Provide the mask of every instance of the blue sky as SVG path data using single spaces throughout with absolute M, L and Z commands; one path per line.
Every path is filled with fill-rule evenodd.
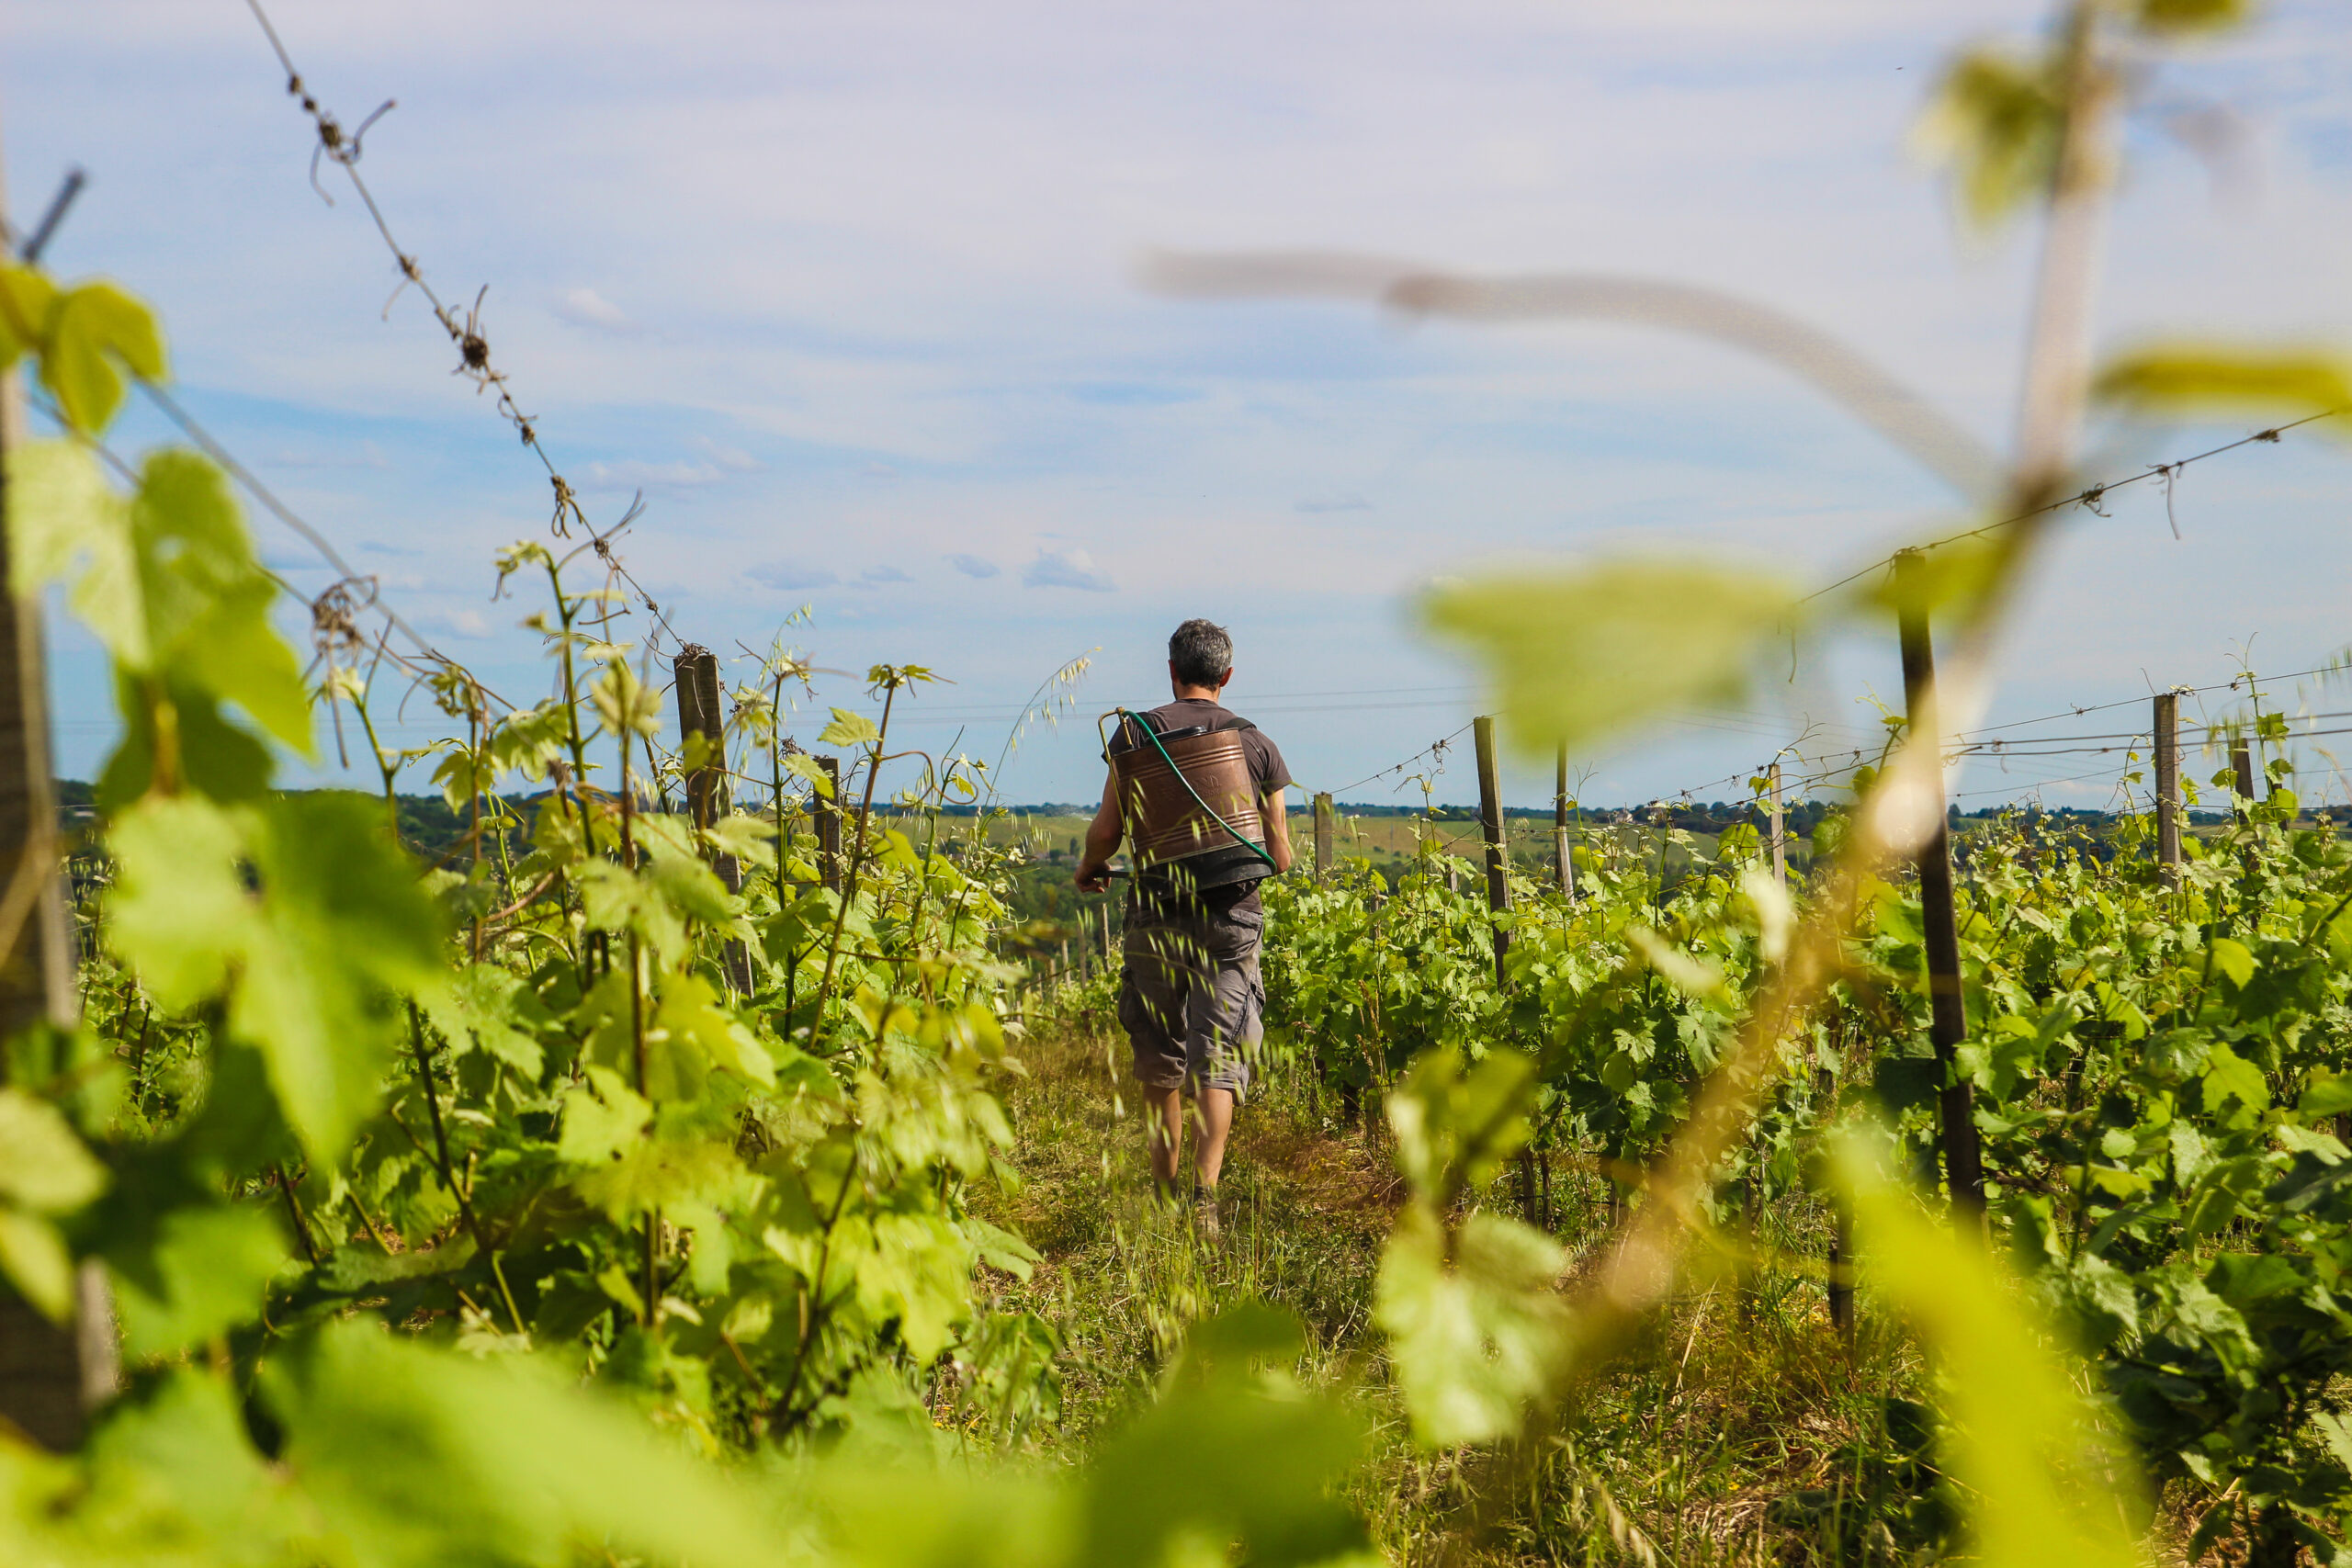
M 724 651 L 764 644 L 803 603 L 814 618 L 791 635 L 829 668 L 917 661 L 954 678 L 914 705 L 914 742 L 996 755 L 1010 714 L 1049 671 L 1092 650 L 1076 722 L 1027 739 L 1001 784 L 1018 800 L 1091 795 L 1094 710 L 1159 700 L 1165 631 L 1194 613 L 1227 623 L 1240 645 L 1234 705 L 1258 715 L 1310 787 L 1347 785 L 1462 725 L 1478 705 L 1468 669 L 1412 629 L 1411 595 L 1433 576 L 1624 547 L 1751 558 L 1821 581 L 1960 516 L 1935 481 L 1779 371 L 1707 344 L 1618 327 L 1409 324 L 1345 303 L 1174 301 L 1136 285 L 1147 250 L 1326 247 L 1407 256 L 1460 271 L 1606 270 L 1731 288 L 1838 331 L 1997 446 L 2015 387 L 2031 235 L 1970 236 L 1907 141 L 1927 83 L 1956 44 L 2036 25 L 2038 6 L 2004 3 L 1677 0 L 1635 6 L 1337 5 L 550 4 L 277 0 L 271 12 L 314 91 L 349 124 L 393 96 L 362 165 L 397 231 L 445 297 L 483 305 L 492 353 L 597 520 L 647 496 L 624 555 L 683 634 Z M 12 210 L 28 213 L 74 164 L 92 181 L 49 259 L 62 275 L 110 274 L 158 304 L 189 404 L 435 638 L 520 701 L 548 684 L 518 604 L 491 600 L 498 547 L 546 533 L 546 477 L 467 382 L 413 294 L 342 183 L 331 209 L 308 186 L 308 131 L 240 0 L 79 0 L 0 15 L 0 99 Z M 2352 25 L 2312 0 L 2268 6 L 2258 29 L 2157 68 L 2136 120 L 2099 327 L 2111 346 L 2165 331 L 2352 344 Z M 2352 448 L 2301 434 L 2188 469 L 2176 493 L 2177 544 L 2154 484 L 2076 518 L 2017 623 L 1991 723 L 2226 680 L 2247 642 L 2259 669 L 2307 670 L 2346 643 Z M 1814 750 L 1862 742 L 1897 682 L 1884 637 L 1813 648 L 1750 714 L 1692 716 L 1577 762 L 1595 802 L 1665 794 L 1744 770 L 1805 731 Z M 101 665 L 85 637 L 54 634 L 62 761 L 86 775 L 108 741 Z M 2092 754 L 1961 770 L 1968 806 L 2041 787 L 2052 803 L 2103 803 L 2119 761 Z M 2101 432 L 2094 475 L 2114 477 L 2245 433 L 2242 427 Z M 324 583 L 296 541 L 256 517 L 266 557 L 300 583 Z M 1437 797 L 1470 798 L 1472 770 L 1454 761 Z M 833 678 L 818 701 L 863 705 L 856 681 Z M 1531 773 L 1507 787 L 1531 804 L 1551 786 Z M 2229 126 L 2218 155 L 2182 129 Z

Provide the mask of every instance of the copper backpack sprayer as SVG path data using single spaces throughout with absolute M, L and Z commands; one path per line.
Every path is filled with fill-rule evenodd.
M 1241 719 L 1160 734 L 1140 716 L 1121 706 L 1097 718 L 1104 761 L 1112 768 L 1122 818 L 1130 823 L 1131 853 L 1136 871 L 1173 871 L 1189 888 L 1201 889 L 1255 880 L 1278 870 L 1262 845 L 1264 828 L 1239 731 L 1255 727 Z M 1114 750 L 1102 725 L 1116 714 L 1120 739 L 1136 730 L 1142 738 Z

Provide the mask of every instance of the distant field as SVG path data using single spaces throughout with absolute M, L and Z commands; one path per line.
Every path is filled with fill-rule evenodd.
M 1412 862 L 1424 840 L 1437 854 L 1455 857 L 1469 870 L 1481 863 L 1479 826 L 1474 821 L 1431 821 L 1396 816 L 1353 818 L 1340 814 L 1334 852 L 1342 859 L 1361 857 L 1392 876 Z M 1075 814 L 1023 815 L 991 825 L 991 842 L 1026 844 L 1036 860 L 1054 866 L 1076 861 L 1090 818 Z M 1613 840 L 1620 853 L 1657 854 L 1658 841 L 1651 829 L 1610 825 L 1589 818 L 1572 831 L 1573 841 L 1602 853 Z M 1552 853 L 1551 824 L 1538 818 L 1512 818 L 1506 820 L 1506 839 L 1514 861 L 1548 866 Z M 1293 843 L 1302 860 L 1312 853 L 1313 826 L 1311 811 L 1293 811 L 1289 819 Z M 1703 861 L 1714 855 L 1719 835 L 1695 831 L 1690 834 L 1697 856 Z M 1810 843 L 1801 840 L 1792 844 L 1792 863 L 1801 869 L 1810 862 Z M 1677 872 L 1690 864 L 1685 850 L 1670 849 L 1668 868 Z

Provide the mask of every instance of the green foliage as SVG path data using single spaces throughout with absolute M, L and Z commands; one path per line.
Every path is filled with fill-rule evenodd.
M 1969 52 L 1947 69 L 1919 130 L 1919 141 L 1929 152 L 1952 166 L 1963 210 L 1978 225 L 1991 228 L 2047 190 L 2054 175 L 2066 118 L 2059 62 L 2050 56 L 1987 47 Z
M 53 1316 L 69 1309 L 77 1259 L 104 1260 L 135 1382 L 85 1454 L 55 1461 L 0 1440 L 24 1516 L 0 1511 L 13 1556 L 79 1563 L 167 1549 L 188 1562 L 563 1562 L 585 1547 L 720 1563 L 770 1555 L 764 1503 L 695 1460 L 901 1427 L 956 1368 L 1010 1410 L 1053 1377 L 1035 1319 L 989 1309 L 980 1268 L 1025 1275 L 1036 1254 L 967 1208 L 1011 1138 L 989 1085 L 1005 1068 L 1008 970 L 988 956 L 1003 885 L 984 848 L 945 854 L 935 805 L 967 781 L 939 780 L 899 805 L 923 842 L 860 812 L 848 823 L 844 891 L 818 890 L 810 825 L 771 722 L 769 810 L 697 829 L 648 798 L 682 771 L 654 755 L 660 694 L 598 630 L 610 589 L 571 590 L 545 549 L 517 546 L 501 567 L 545 572 L 557 698 L 494 716 L 469 676 L 436 668 L 417 679 L 469 738 L 443 743 L 437 781 L 472 826 L 446 869 L 426 873 L 392 839 L 398 799 L 269 793 L 270 739 L 307 748 L 311 702 L 222 476 L 194 453 L 153 455 L 130 495 L 110 488 L 85 446 L 51 443 L 14 455 L 10 512 L 18 592 L 58 581 L 113 658 L 127 733 L 100 785 L 106 872 L 91 907 L 95 1040 L 73 1035 L 0 1108 L 14 1161 L 0 1161 L 0 1269 Z M 1170 1402 L 1204 1436 L 1236 1421 L 1298 1451 L 1283 1471 L 1227 1442 L 1218 1461 L 1272 1480 L 1233 1509 L 1178 1512 L 1167 1530 L 1227 1529 L 1273 1545 L 1352 1540 L 1346 1517 L 1285 1488 L 1345 1457 L 1325 1411 Z M 33 347 L 75 426 L 94 434 L 120 397 L 99 372 L 161 373 L 104 292 L 59 297 L 31 274 L 7 274 L 10 299 L 48 311 Z M 326 687 L 374 743 L 369 682 L 331 668 Z M 886 716 L 836 721 L 869 771 L 887 740 Z M 528 818 L 497 789 L 514 773 L 555 782 Z M 934 678 L 914 666 L 877 668 L 876 691 L 894 698 Z M 740 887 L 717 874 L 722 855 L 751 865 Z M 97 1090 L 129 1059 L 127 1096 Z M 592 747 L 618 763 L 599 790 Z M 388 790 L 405 757 L 378 751 Z
M 220 702 L 236 703 L 277 739 L 308 754 L 311 745 L 309 697 L 294 654 L 269 623 L 277 587 L 258 566 L 223 476 L 200 454 L 165 449 L 149 457 L 135 496 L 120 497 L 107 486 L 87 447 L 49 441 L 10 454 L 10 558 L 19 592 L 30 592 L 54 581 L 70 583 L 69 603 L 113 657 L 147 749 L 147 770 L 162 769 L 167 789 L 178 773 L 180 747 L 199 744 L 204 732 L 157 717 L 153 710 L 165 705 L 199 708 L 207 717 Z M 202 771 L 202 758 L 191 754 L 186 763 L 192 776 Z M 118 799 L 135 792 L 118 784 Z
M 1387 1103 L 1398 1156 L 1413 1197 L 1390 1238 L 1378 1280 L 1374 1314 L 1389 1337 L 1396 1378 L 1419 1439 L 1434 1448 L 1490 1440 L 1518 1430 L 1529 1404 L 1547 1402 L 1559 1380 L 1569 1342 L 1566 1308 L 1553 1288 L 1566 1263 L 1558 1244 L 1522 1223 L 1491 1213 L 1472 1213 L 1456 1227 L 1446 1222 L 1461 1192 L 1490 1182 L 1505 1159 L 1527 1141 L 1536 1064 L 1518 1053 L 1498 1050 L 1466 1072 L 1455 1053 L 1440 1048 L 1423 1055 Z
M 109 838 L 119 863 L 110 939 L 162 1007 L 185 1012 L 225 995 L 227 1031 L 262 1052 L 282 1112 L 315 1160 L 336 1159 L 376 1100 L 397 1026 L 383 995 L 432 989 L 441 976 L 439 914 L 371 810 L 355 796 L 280 796 L 259 807 L 232 809 L 191 796 L 151 797 L 118 817 Z
M 1874 1282 L 1892 1304 L 1917 1324 L 1939 1362 L 1951 1416 L 1944 1432 L 1943 1467 L 1975 1500 L 1970 1517 L 1973 1558 L 1996 1568 L 2027 1568 L 2052 1561 L 2098 1568 L 2125 1568 L 2140 1560 L 2132 1536 L 2141 1518 L 2127 1516 L 2119 1500 L 2130 1495 L 2130 1466 L 2071 1383 L 2069 1375 L 1980 1244 L 1928 1219 L 1860 1136 L 1849 1136 L 1838 1148 L 1840 1174 Z
M 584 1397 L 543 1369 L 514 1357 L 469 1359 L 406 1345 L 373 1325 L 352 1323 L 326 1328 L 266 1369 L 263 1397 L 288 1435 L 282 1461 L 325 1527 L 325 1541 L 334 1557 L 383 1568 L 422 1568 L 466 1558 L 559 1562 L 589 1542 L 675 1561 L 750 1566 L 774 1560 L 770 1527 L 755 1499 L 657 1438 L 625 1404 Z
M 53 1319 L 64 1319 L 72 1304 L 72 1258 L 54 1226 L 53 1216 L 81 1208 L 105 1189 L 106 1172 L 84 1147 L 62 1114 L 52 1105 L 11 1089 L 0 1089 L 0 1270 L 24 1297 Z
M 2295 414 L 2327 413 L 2352 408 L 2352 372 L 2339 357 L 2293 351 L 2255 351 L 2211 344 L 2176 344 L 2150 347 L 2110 362 L 2101 372 L 2094 388 L 2100 398 L 2132 410 L 2162 415 Z
M 1488 1441 L 1517 1432 L 1526 1420 L 1528 1405 L 1545 1404 L 1561 1379 L 1570 1341 L 1567 1310 L 1555 1288 L 1566 1262 L 1558 1243 L 1516 1220 L 1487 1213 L 1473 1214 L 1450 1233 L 1426 1206 L 1415 1205 L 1400 1219 L 1383 1260 L 1374 1317 L 1389 1337 L 1397 1382 L 1419 1439 L 1432 1448 Z
M 1252 1563 L 1309 1564 L 1352 1557 L 1365 1546 L 1363 1524 L 1351 1509 L 1324 1494 L 1362 1450 L 1365 1436 L 1359 1422 L 1329 1404 L 1305 1396 L 1280 1369 L 1294 1363 L 1306 1347 L 1295 1319 L 1260 1308 L 1243 1309 L 1199 1325 L 1173 1371 L 1168 1394 L 1102 1448 L 1091 1469 L 1080 1548 L 1071 1561 L 1094 1568 L 1169 1561 L 1171 1548 L 1193 1542 L 1237 1541 Z
M 2352 1109 L 2341 1031 L 2352 1014 L 2352 856 L 2331 832 L 2298 826 L 2294 795 L 2281 789 L 2198 843 L 2177 889 L 2154 864 L 2151 818 L 2120 817 L 2103 841 L 1996 819 L 1961 840 L 1960 929 L 1970 1026 L 1957 1066 L 1973 1086 L 2002 1244 L 2026 1284 L 2086 1353 L 2141 1464 L 2208 1499 L 2215 1531 L 2340 1542 L 2352 1517 L 2352 1447 L 2336 1440 L 2335 1380 L 2352 1372 L 2336 1276 L 2352 1234 L 2352 1167 L 2336 1118 Z M 1439 1444 L 1506 1435 L 1573 1369 L 1574 1322 L 1514 1315 L 1547 1295 L 1557 1251 L 1478 1207 L 1530 1121 L 1536 1147 L 1597 1150 L 1604 1170 L 1634 1174 L 1676 1135 L 1785 939 L 1747 843 L 1726 835 L 1722 861 L 1669 882 L 1628 827 L 1603 827 L 1579 835 L 1577 902 L 1514 876 L 1507 987 L 1496 984 L 1483 890 L 1451 894 L 1433 874 L 1408 874 L 1391 894 L 1358 869 L 1269 893 L 1271 1043 L 1342 1093 L 1383 1096 L 1414 1197 L 1391 1240 L 1377 1308 L 1416 1430 Z M 1705 1213 L 1724 1224 L 1814 1185 L 1824 1135 L 1849 1111 L 1872 1106 L 1892 1118 L 1903 1162 L 1932 1168 L 1939 1068 L 1928 1048 L 1922 928 L 1915 890 L 1882 884 L 1849 948 L 1853 967 L 1810 1024 L 1786 1042 L 1755 1121 L 1716 1169 Z M 1931 1314 L 1945 1305 L 1909 1296 L 1959 1267 L 1900 1224 L 1863 1255 L 1910 1273 L 1878 1284 Z M 2011 1339 L 1950 1351 L 2007 1362 L 2030 1319 L 1968 1307 Z M 1957 1435 L 1985 1417 L 1952 1408 Z M 2105 1515 L 2067 1528 L 2113 1534 Z M 2013 1527 L 1981 1516 L 1979 1534 Z
M 127 375 L 157 381 L 167 374 L 160 330 L 147 309 L 114 286 L 100 280 L 62 289 L 31 267 L 0 265 L 0 370 L 29 353 L 38 355 L 40 378 L 72 430 L 95 435 L 108 424 L 125 395 Z
M 0 1550 L 10 1562 L 399 1567 L 446 1562 L 1267 1563 L 1361 1562 L 1368 1532 L 1336 1489 L 1366 1450 L 1367 1422 L 1295 1381 L 1306 1339 L 1282 1315 L 1250 1307 L 1199 1324 L 1151 1401 L 1080 1466 L 1053 1473 L 981 1453 L 1053 1408 L 1056 1331 L 990 1282 L 1030 1280 L 1040 1254 L 978 1208 L 1007 1179 L 1019 970 L 998 957 L 1053 938 L 1009 920 L 1009 859 L 976 829 L 953 842 L 940 807 L 984 794 L 978 763 L 935 763 L 884 819 L 871 810 L 896 709 L 938 678 L 921 665 L 868 671 L 878 714 L 831 710 L 842 788 L 782 739 L 784 692 L 811 663 L 779 646 L 718 735 L 662 755 L 660 684 L 612 635 L 616 583 L 580 588 L 543 543 L 500 553 L 501 587 L 544 576 L 554 696 L 516 709 L 447 664 L 405 671 L 464 736 L 403 753 L 377 743 L 377 673 L 329 666 L 320 696 L 350 706 L 385 779 L 386 798 L 272 796 L 273 745 L 310 748 L 312 703 L 223 475 L 196 453 L 159 452 L 118 492 L 85 446 L 165 358 L 152 318 L 119 290 L 0 267 L 0 365 L 26 355 L 77 438 L 10 454 L 10 559 L 18 593 L 60 585 L 111 659 L 126 733 L 96 794 L 107 819 L 85 918 L 87 1023 L 11 1041 L 0 1109 L 0 1272 L 28 1303 L 62 1320 L 91 1262 L 111 1280 L 130 1378 L 81 1451 L 57 1456 L 0 1433 Z M 1611 1187 L 1735 1261 L 1769 1201 L 1813 1196 L 1842 1128 L 1876 1115 L 1896 1160 L 1931 1170 L 1937 1091 L 1963 1081 L 1974 1093 L 2007 1278 L 1849 1141 L 1841 1169 L 1876 1301 L 1901 1308 L 1939 1364 L 1939 1409 L 1884 1403 L 1901 1456 L 1872 1481 L 1891 1551 L 1935 1551 L 1954 1506 L 1985 1562 L 2120 1562 L 2132 1551 L 2135 1462 L 2203 1506 L 2191 1557 L 2235 1529 L 2256 1562 L 2344 1556 L 2352 1530 L 2351 1369 L 2352 1115 L 2352 858 L 2282 791 L 2251 803 L 2178 874 L 2152 866 L 2150 825 L 2128 819 L 2098 854 L 2002 823 L 1967 845 L 1960 919 L 1970 1034 L 1950 1065 L 1926 1048 L 1922 922 L 1913 889 L 1872 883 L 1811 955 L 1830 982 L 1771 1036 L 1753 1027 L 1812 895 L 1770 881 L 1752 833 L 1724 832 L 1711 862 L 1669 821 L 1583 836 L 1574 900 L 1514 879 L 1510 913 L 1447 886 L 1432 842 L 1393 889 L 1360 863 L 1324 884 L 1270 889 L 1273 1046 L 1348 1103 L 1382 1100 L 1405 1190 L 1370 1302 L 1415 1444 L 1442 1450 L 1544 1434 L 1607 1341 L 1586 1331 L 1621 1303 L 1577 1303 L 1520 1156 L 1576 1148 Z M 1805 600 L 1752 572 L 1623 561 L 1435 592 L 1426 618 L 1485 660 L 1522 747 L 1592 741 L 1681 704 L 1737 701 L 1767 647 L 1801 627 Z M 1929 121 L 1985 221 L 2052 186 L 2071 123 L 2113 85 L 2091 66 L 2104 28 L 2177 33 L 2235 21 L 2233 0 L 2084 4 L 2051 49 L 1963 58 Z M 2319 356 L 2166 348 L 2118 364 L 2101 393 L 2149 409 L 2339 406 L 2346 374 Z M 464 833 L 428 871 L 399 845 L 401 769 L 424 759 Z M 1973 609 L 2015 556 L 1949 552 L 1896 607 Z M 1650 1179 L 1726 1063 L 1737 1063 L 1738 1124 L 1708 1123 L 1687 1190 Z M 665 809 L 691 774 L 759 777 L 764 806 L 700 823 Z M 1605 1496 L 1575 1503 L 1629 1556 L 1655 1555 Z M 816 792 L 846 803 L 839 856 L 818 864 Z M 1520 1214 L 1491 1201 L 1516 1164 Z
M 2219 30 L 2245 24 L 2254 10 L 2251 0 L 2139 0 L 2133 11 L 2136 24 L 2153 33 L 2190 33 Z

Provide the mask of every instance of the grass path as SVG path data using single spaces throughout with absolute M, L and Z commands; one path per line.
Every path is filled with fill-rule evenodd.
M 1869 1321 L 1850 1352 L 1825 1323 L 1818 1282 L 1802 1260 L 1820 1254 L 1822 1215 L 1799 1202 L 1766 1217 L 1791 1266 L 1696 1280 L 1646 1339 L 1588 1382 L 1578 1401 L 1512 1450 L 1465 1457 L 1419 1454 L 1410 1444 L 1371 1319 L 1372 1284 L 1392 1213 L 1404 1196 L 1381 1139 L 1329 1122 L 1303 1086 L 1276 1069 L 1238 1119 L 1223 1185 L 1224 1235 L 1204 1244 L 1187 1217 L 1153 1209 L 1124 1046 L 1100 1009 L 1079 1013 L 1018 1049 L 1026 1072 L 1005 1089 L 1018 1135 L 1019 1190 L 994 1200 L 995 1218 L 1016 1225 L 1046 1257 L 1027 1284 L 1003 1280 L 1005 1300 L 1042 1314 L 1060 1336 L 1061 1418 L 1031 1436 L 1045 1451 L 1073 1456 L 1147 1398 L 1190 1321 L 1228 1303 L 1257 1298 L 1289 1308 L 1307 1325 L 1312 1349 L 1297 1371 L 1303 1382 L 1359 1405 L 1374 1432 L 1370 1459 L 1351 1487 L 1390 1561 L 1401 1563 L 1893 1563 L 1917 1562 L 1944 1524 L 1929 1466 L 1917 1360 L 1902 1337 Z M 1604 1243 L 1608 1221 L 1599 1180 L 1561 1170 L 1554 1179 L 1558 1234 L 1580 1260 Z M 1509 1211 L 1510 1196 L 1498 1187 L 1485 1200 Z

